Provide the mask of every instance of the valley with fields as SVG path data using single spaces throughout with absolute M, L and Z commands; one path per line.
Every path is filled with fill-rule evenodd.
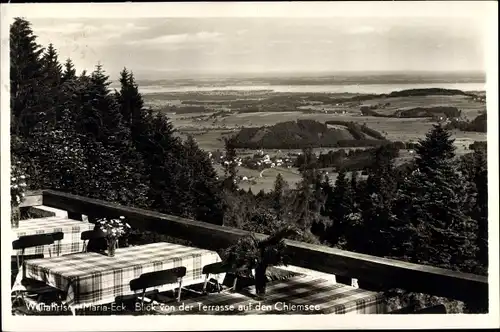
M 406 144 L 399 151 L 395 164 L 404 164 L 413 158 L 412 143 L 416 144 L 437 122 L 446 123 L 449 127 L 453 123 L 470 123 L 487 112 L 484 90 L 460 90 L 449 84 L 430 82 L 427 89 L 424 83 L 409 84 L 408 89 L 374 93 L 325 92 L 331 86 L 323 86 L 323 92 L 286 92 L 269 84 L 266 89 L 258 87 L 238 86 L 238 82 L 230 81 L 234 86 L 225 89 L 226 82 L 211 85 L 199 84 L 182 88 L 151 89 L 146 83 L 143 93 L 146 105 L 156 112 L 161 112 L 170 118 L 179 136 L 184 139 L 189 136 L 195 138 L 200 148 L 212 153 L 224 150 L 224 140 L 233 137 L 238 138 L 237 153 L 240 158 L 249 158 L 260 151 L 271 158 L 299 155 L 303 147 L 311 147 L 316 154 L 325 154 L 330 151 L 367 149 L 391 142 L 400 142 Z M 241 189 L 270 192 L 278 172 L 291 186 L 299 182 L 300 175 L 295 165 L 287 167 L 273 166 L 270 170 L 263 172 L 238 165 L 239 179 L 252 179 L 238 182 Z M 452 130 L 458 156 L 469 152 L 469 145 L 477 141 L 487 141 L 486 129 L 462 130 L 453 126 Z M 310 80 L 296 78 L 287 90 L 297 90 Z M 336 178 L 335 169 L 325 168 L 332 181 Z M 313 86 L 320 90 L 323 82 L 315 81 Z M 215 167 L 219 174 L 223 175 L 223 167 Z M 392 84 L 387 84 L 386 89 L 397 88 Z M 474 87 L 481 87 L 480 83 L 475 83 Z M 353 90 L 350 84 L 345 90 Z M 366 85 L 366 91 L 370 91 L 370 85 Z M 464 88 L 474 88 L 465 84 Z

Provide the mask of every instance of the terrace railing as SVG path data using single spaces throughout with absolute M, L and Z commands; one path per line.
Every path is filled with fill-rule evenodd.
M 286 239 L 288 252 L 293 265 L 336 275 L 340 277 L 357 278 L 363 287 L 363 280 L 381 290 L 399 288 L 409 291 L 445 297 L 463 301 L 472 305 L 482 307 L 487 307 L 488 295 L 488 278 L 484 276 L 458 272 L 426 265 L 422 265 L 331 248 L 326 246 L 316 245 Z M 41 197 L 30 199 L 49 207 L 67 211 L 69 216 L 76 219 L 80 219 L 82 215 L 119 217 L 124 215 L 132 227 L 139 229 L 156 232 L 180 239 L 187 240 L 194 245 L 206 249 L 217 250 L 228 246 L 249 233 L 243 230 L 211 224 L 137 208 L 128 207 L 105 201 L 49 190 L 45 190 L 35 194 Z M 266 238 L 265 234 L 257 234 L 257 238 Z

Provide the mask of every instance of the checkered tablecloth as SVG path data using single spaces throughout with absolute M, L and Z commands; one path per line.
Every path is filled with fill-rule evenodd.
M 96 253 L 81 253 L 72 255 L 25 261 L 26 277 L 44 281 L 49 285 L 67 292 L 66 303 L 73 308 L 77 308 L 114 302 L 116 297 L 135 293 L 130 290 L 129 282 L 133 279 L 137 278 L 144 273 L 168 269 L 175 267 L 184 266 L 187 270 L 182 282 L 183 286 L 191 285 L 203 282 L 204 278 L 202 271 L 203 266 L 222 261 L 216 252 L 202 249 L 163 242 L 117 249 L 114 257 Z M 162 291 L 171 290 L 179 286 L 175 283 L 156 288 Z M 218 275 L 218 280 L 222 282 L 225 274 Z
M 298 276 L 285 280 L 277 281 L 267 284 L 266 293 L 263 300 L 255 299 L 253 286 L 244 290 L 240 293 L 214 293 L 206 296 L 183 300 L 183 310 L 178 310 L 179 305 L 160 306 L 166 315 L 176 314 L 240 315 L 261 314 L 381 314 L 387 311 L 383 294 L 356 288 L 342 284 L 335 284 L 328 280 L 316 277 L 306 276 Z M 190 306 L 190 310 L 184 309 Z
M 20 220 L 19 227 L 13 230 L 13 241 L 21 236 L 59 232 L 64 232 L 64 238 L 60 241 L 56 241 L 51 247 L 52 255 L 57 254 L 62 255 L 81 252 L 83 248 L 83 242 L 81 239 L 81 232 L 94 229 L 95 225 L 91 223 L 60 217 L 49 217 L 45 218 L 39 218 Z M 47 257 L 49 253 L 48 248 L 50 246 L 39 246 L 26 249 L 24 255 L 37 255 L 42 254 Z M 17 251 L 13 251 L 12 254 L 15 255 Z

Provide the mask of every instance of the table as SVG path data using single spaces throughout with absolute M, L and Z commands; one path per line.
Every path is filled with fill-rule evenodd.
M 89 230 L 93 230 L 95 226 L 94 224 L 66 218 L 57 216 L 59 217 L 54 217 L 27 219 L 19 221 L 19 227 L 13 230 L 15 239 L 21 236 L 59 232 L 64 232 L 64 238 L 60 241 L 56 241 L 51 247 L 52 254 L 59 253 L 59 255 L 64 255 L 79 252 L 81 252 L 83 248 L 83 242 L 81 239 L 81 233 Z M 48 256 L 49 252 L 48 251 L 49 246 L 39 246 L 25 249 L 24 255 L 41 255 Z M 15 251 L 12 255 L 16 255 Z
M 254 285 L 237 293 L 216 293 L 205 296 L 182 301 L 185 307 L 190 306 L 192 310 L 177 310 L 172 306 L 164 308 L 164 314 L 170 315 L 183 314 L 235 315 L 280 314 L 381 314 L 387 312 L 384 296 L 380 293 L 365 290 L 342 284 L 336 284 L 329 280 L 312 276 L 298 276 L 288 279 L 268 283 L 266 293 L 262 301 L 254 297 Z
M 43 281 L 51 286 L 66 292 L 67 296 L 64 302 L 73 309 L 114 302 L 116 297 L 138 293 L 130 291 L 129 282 L 144 273 L 184 266 L 188 269 L 181 285 L 186 286 L 204 282 L 205 277 L 201 274 L 203 266 L 222 261 L 217 252 L 185 246 L 163 242 L 117 249 L 114 257 L 91 252 L 41 259 L 29 260 L 25 262 L 25 277 Z M 178 287 L 178 283 L 155 288 L 161 291 L 171 290 Z M 14 288 L 19 287 L 20 275 L 18 275 Z M 222 282 L 225 275 L 221 273 L 218 277 L 219 282 Z

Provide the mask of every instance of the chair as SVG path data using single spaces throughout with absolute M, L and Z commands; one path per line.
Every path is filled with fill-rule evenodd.
M 101 230 L 99 229 L 93 229 L 95 230 L 90 230 L 82 232 L 81 235 L 81 240 L 84 241 L 83 246 L 82 252 L 87 252 L 88 247 L 88 243 L 92 240 L 104 239 L 105 238 L 107 234 Z
M 159 286 L 179 282 L 179 287 L 178 294 L 176 298 L 176 302 L 180 302 L 181 296 L 182 283 L 182 279 L 186 274 L 186 267 L 181 266 L 170 269 L 146 273 L 142 274 L 139 278 L 134 279 L 130 281 L 130 287 L 131 291 L 135 291 L 142 290 L 141 301 L 141 308 L 143 305 L 146 293 L 146 289 Z
M 24 258 L 25 249 L 40 246 L 48 246 L 49 254 L 50 258 L 52 254 L 50 246 L 55 242 L 54 238 L 60 239 L 61 235 L 58 233 L 54 233 L 50 234 L 42 234 L 23 236 L 11 243 L 14 250 L 17 250 L 16 255 L 16 259 L 18 271 L 22 271 L 22 278 L 21 283 L 26 289 L 16 291 L 15 300 L 20 299 L 26 304 L 25 293 L 31 293 L 38 296 L 37 302 L 40 302 L 42 295 L 50 293 L 59 293 L 61 292 L 57 289 L 47 285 L 43 282 L 25 277 L 25 267 L 20 258 Z M 18 253 L 20 249 L 22 253 Z
M 208 264 L 203 267 L 202 272 L 205 276 L 205 279 L 202 293 L 205 294 L 207 293 L 206 290 L 210 275 L 217 275 L 223 273 L 230 273 L 234 274 L 234 279 L 232 287 L 225 290 L 226 291 L 235 290 L 237 284 L 238 278 L 238 272 L 242 272 L 242 269 L 237 269 L 224 262 L 218 262 L 216 263 Z M 221 286 L 217 283 L 217 287 L 219 294 L 220 292 Z

